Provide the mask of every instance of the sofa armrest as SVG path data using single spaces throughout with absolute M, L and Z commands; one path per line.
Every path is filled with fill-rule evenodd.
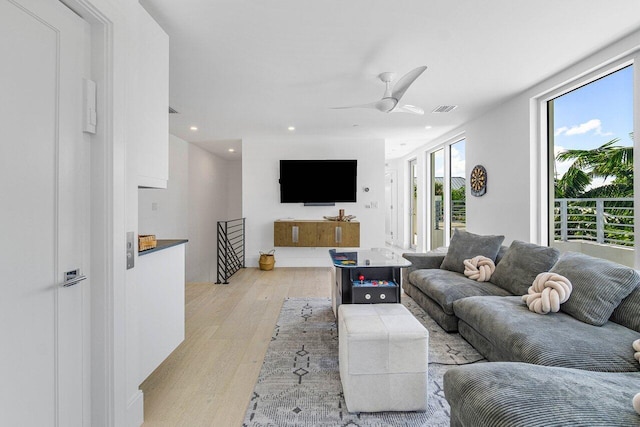
M 410 283 L 409 278 L 408 279 L 410 273 L 416 270 L 423 269 L 439 269 L 445 257 L 445 253 L 439 252 L 429 252 L 427 253 L 403 253 L 403 257 L 413 263 L 410 267 L 402 269 L 402 284 Z
M 420 269 L 439 269 L 444 259 L 446 254 L 442 253 L 403 253 L 402 255 L 405 259 L 409 260 L 412 264 L 408 269 L 409 272 L 414 271 Z

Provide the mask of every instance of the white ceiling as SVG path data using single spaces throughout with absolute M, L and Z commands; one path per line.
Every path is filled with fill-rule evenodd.
M 180 113 L 170 117 L 170 132 L 226 158 L 241 156 L 241 138 L 305 136 L 387 139 L 387 158 L 398 157 L 448 131 L 622 37 L 640 28 L 640 0 L 405 0 L 401 1 L 359 0 L 139 0 L 170 36 L 170 105 Z M 429 67 L 405 94 L 402 103 L 423 107 L 426 115 L 388 114 L 362 109 L 334 110 L 329 107 L 369 103 L 382 97 L 385 85 L 376 78 L 379 73 L 392 70 L 400 76 L 421 64 Z M 439 105 L 460 105 L 451 113 L 433 115 L 432 110 Z M 231 147 L 237 150 L 232 154 L 226 150 Z

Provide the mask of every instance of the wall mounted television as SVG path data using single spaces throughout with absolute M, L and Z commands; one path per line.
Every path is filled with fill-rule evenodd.
M 280 160 L 280 203 L 303 203 L 307 205 L 331 205 L 337 202 L 356 202 L 357 176 L 357 160 Z

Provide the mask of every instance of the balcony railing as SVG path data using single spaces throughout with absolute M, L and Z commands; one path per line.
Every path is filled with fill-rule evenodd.
M 451 219 L 453 224 L 458 224 L 457 228 L 466 223 L 466 204 L 465 200 L 452 200 L 451 214 L 452 218 Z M 437 230 L 442 229 L 444 224 L 444 217 L 443 202 L 440 200 L 435 200 L 435 224 L 434 228 Z
M 584 240 L 604 244 L 630 247 L 634 247 L 634 205 L 633 198 L 595 198 L 593 199 L 555 199 L 554 206 L 554 240 L 559 241 Z

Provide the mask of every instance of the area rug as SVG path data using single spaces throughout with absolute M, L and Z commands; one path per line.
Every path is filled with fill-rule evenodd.
M 458 334 L 447 334 L 410 298 L 403 298 L 402 302 L 429 331 L 429 365 L 428 408 L 427 412 L 391 412 L 354 414 L 347 411 L 342 391 L 338 363 L 338 341 L 336 323 L 329 298 L 290 298 L 285 300 L 243 423 L 246 427 L 276 426 L 449 426 L 449 406 L 444 397 L 442 383 L 443 373 L 452 366 L 484 361 L 483 357 Z

